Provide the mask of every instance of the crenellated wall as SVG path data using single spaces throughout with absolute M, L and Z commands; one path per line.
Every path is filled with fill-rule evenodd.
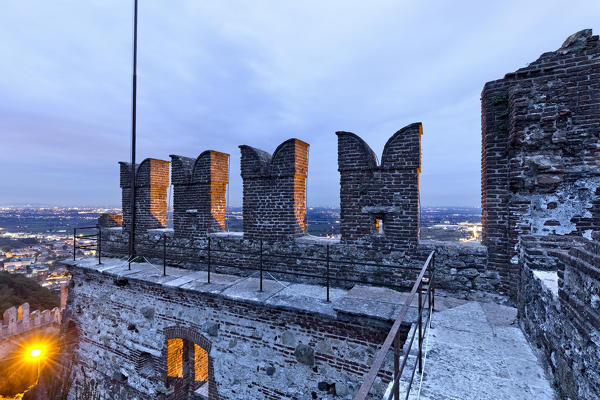
M 173 208 L 173 224 L 176 237 L 192 238 L 205 236 L 209 233 L 225 231 L 226 194 L 229 172 L 228 168 L 229 154 L 209 150 L 200 154 L 196 159 L 171 154 L 172 182 L 174 187 Z
M 252 240 L 288 240 L 305 233 L 306 198 L 305 193 L 308 168 L 308 144 L 298 139 L 289 139 L 277 147 L 272 156 L 266 152 L 246 145 L 240 146 L 241 154 L 241 175 L 243 179 L 243 227 L 245 238 Z
M 263 266 L 265 270 L 282 271 L 299 275 L 271 273 L 279 280 L 324 285 L 327 271 L 326 260 L 328 249 L 331 261 L 329 268 L 331 287 L 351 288 L 358 280 L 375 285 L 389 285 L 406 290 L 412 286 L 417 273 L 432 250 L 436 251 L 436 276 L 438 288 L 452 292 L 456 297 L 475 298 L 499 291 L 499 274 L 487 266 L 487 248 L 476 242 L 421 241 L 410 254 L 398 249 L 342 243 L 338 239 L 304 236 L 292 240 L 263 243 Z M 211 271 L 243 275 L 256 274 L 260 264 L 260 242 L 246 239 L 240 232 L 210 234 L 204 238 L 191 240 L 182 238 L 174 238 L 171 230 L 150 230 L 145 234 L 139 234 L 136 239 L 136 253 L 154 260 L 155 265 L 162 265 L 164 254 L 168 265 L 177 265 L 185 268 L 206 271 L 208 262 L 207 239 L 211 239 Z M 121 256 L 128 254 L 128 236 L 120 227 L 102 230 L 102 257 Z M 364 265 L 359 262 L 369 263 Z
M 136 165 L 136 181 L 135 185 L 136 201 L 136 231 L 144 232 L 148 229 L 158 228 L 162 228 L 166 226 L 167 193 L 167 189 L 169 185 L 169 162 L 152 158 L 148 158 L 138 165 Z M 122 206 L 123 214 L 122 225 L 125 230 L 129 230 L 131 225 L 131 197 L 132 193 L 131 174 L 131 163 L 120 162 L 120 185 L 122 189 Z
M 558 51 L 545 53 L 536 61 L 499 80 L 486 83 L 482 93 L 482 203 L 483 243 L 488 246 L 490 266 L 500 273 L 505 291 L 515 297 L 519 282 L 518 241 L 521 235 L 576 235 L 591 239 L 591 231 L 600 229 L 600 160 L 599 153 L 600 111 L 600 48 L 597 36 L 592 36 L 592 30 L 584 30 L 569 37 Z
M 394 134 L 385 145 L 380 166 L 373 151 L 361 138 L 351 132 L 337 132 L 338 140 L 338 167 L 340 174 L 340 200 L 341 222 L 340 228 L 343 243 L 372 243 L 376 246 L 392 246 L 407 249 L 413 249 L 418 241 L 419 219 L 419 179 L 421 155 L 420 141 L 422 133 L 422 123 L 414 123 L 403 128 Z
M 56 307 L 51 310 L 45 310 L 41 311 L 37 310 L 30 312 L 30 307 L 27 302 L 17 308 L 13 306 L 4 311 L 2 320 L 0 320 L 0 342 L 11 337 L 23 334 L 31 330 L 36 329 L 49 324 L 60 324 L 62 316 L 61 309 Z

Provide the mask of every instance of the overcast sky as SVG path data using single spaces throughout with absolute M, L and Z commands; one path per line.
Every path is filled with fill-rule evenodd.
M 423 206 L 480 206 L 480 94 L 484 84 L 535 60 L 541 53 L 558 49 L 567 36 L 586 27 L 600 34 L 600 1 L 313 1 L 256 1 L 140 0 L 139 17 L 138 100 L 138 161 L 146 157 L 168 159 L 169 153 L 195 157 L 208 148 L 231 154 L 230 197 L 232 206 L 241 206 L 240 144 L 247 144 L 271 152 L 285 139 L 296 137 L 310 143 L 308 206 L 339 205 L 336 130 L 352 131 L 362 137 L 380 157 L 385 142 L 397 130 L 414 121 L 423 122 L 421 197 Z M 59 205 L 121 205 L 117 161 L 130 159 L 131 108 L 132 0 L 0 0 L 0 205 L 33 203 Z

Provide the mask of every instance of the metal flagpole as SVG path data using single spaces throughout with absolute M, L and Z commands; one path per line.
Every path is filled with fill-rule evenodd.
M 135 237 L 136 215 L 136 192 L 135 188 L 136 172 L 135 158 L 136 156 L 136 103 L 137 81 L 137 27 L 138 5 L 138 0 L 134 0 L 134 25 L 133 48 L 133 71 L 132 94 L 132 125 L 131 148 L 131 215 L 131 219 L 129 243 L 129 269 L 131 269 L 131 262 L 135 256 Z

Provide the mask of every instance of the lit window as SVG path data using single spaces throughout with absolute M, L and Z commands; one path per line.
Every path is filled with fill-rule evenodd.
M 377 218 L 375 220 L 375 224 L 376 232 L 380 234 L 382 234 L 384 233 L 383 228 L 383 219 Z
M 195 381 L 206 382 L 208 381 L 208 356 L 207 352 L 203 348 L 196 344 L 194 344 L 194 350 L 195 372 Z
M 168 376 L 182 378 L 183 376 L 183 339 L 168 339 L 168 352 L 167 356 L 168 370 Z

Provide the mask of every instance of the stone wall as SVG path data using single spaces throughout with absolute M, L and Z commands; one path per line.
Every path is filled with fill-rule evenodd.
M 172 176 L 172 183 L 174 187 L 173 208 L 173 219 L 174 233 L 176 237 L 192 238 L 204 236 L 209 233 L 225 231 L 226 195 L 229 170 L 228 171 L 229 154 L 210 150 L 202 153 L 195 159 L 171 154 Z
M 138 165 L 136 165 L 136 181 L 135 185 L 136 201 L 136 231 L 144 232 L 149 229 L 166 227 L 167 190 L 169 183 L 169 162 L 152 158 L 148 158 Z M 131 190 L 132 186 L 131 181 L 131 163 L 120 162 L 120 185 L 122 189 L 122 206 L 123 214 L 122 225 L 125 230 L 129 230 L 131 226 Z
M 30 307 L 27 302 L 18 307 L 11 307 L 4 311 L 2 320 L 0 320 L 0 341 L 3 341 L 11 337 L 25 333 L 31 330 L 36 329 L 49 324 L 61 324 L 61 309 L 55 307 L 51 310 L 36 310 L 30 313 Z
M 73 287 L 69 293 L 67 323 L 78 328 L 79 344 L 75 350 L 79 366 L 75 369 L 78 382 L 97 380 L 101 393 L 112 399 L 172 399 L 187 398 L 178 388 L 181 381 L 168 376 L 167 366 L 168 360 L 167 339 L 181 338 L 199 345 L 208 352 L 208 399 L 311 399 L 338 393 L 336 398 L 350 399 L 371 364 L 373 356 L 387 335 L 390 325 L 379 320 L 354 319 L 341 316 L 266 305 L 256 301 L 236 299 L 212 292 L 208 286 L 204 289 L 178 286 L 177 280 L 145 280 L 134 275 L 124 276 L 120 273 L 101 272 L 77 266 L 69 266 L 73 279 Z M 389 356 L 373 393 L 382 393 L 391 375 Z M 173 383 L 170 390 L 165 387 L 167 380 Z
M 558 254 L 567 251 L 576 245 L 585 241 L 583 237 L 568 235 L 524 235 L 520 237 L 519 245 L 520 253 L 520 263 L 533 270 L 554 271 L 558 271 L 559 267 Z
M 340 205 L 341 219 L 340 230 L 343 243 L 368 243 L 375 246 L 396 247 L 407 249 L 415 247 L 418 240 L 419 218 L 419 178 L 421 155 L 420 140 L 422 133 L 422 123 L 414 123 L 396 132 L 388 141 L 384 147 L 381 163 L 379 166 L 375 154 L 365 142 L 355 134 L 347 132 L 338 132 L 338 167 L 340 174 Z
M 547 368 L 554 378 L 555 386 L 562 396 L 573 400 L 599 398 L 600 394 L 600 235 L 595 235 L 595 241 L 581 240 L 574 241 L 570 251 L 551 249 L 548 254 L 554 255 L 557 266 L 558 291 L 546 286 L 527 265 L 522 265 L 519 293 L 519 304 L 520 323 L 530 342 L 539 350 Z
M 298 139 L 289 139 L 277 147 L 272 156 L 266 152 L 246 145 L 240 146 L 241 154 L 241 175 L 243 179 L 243 230 L 246 238 L 256 240 L 286 240 L 305 233 L 306 195 L 306 181 L 308 169 L 308 144 Z
M 485 292 L 497 293 L 500 283 L 498 272 L 488 267 L 486 248 L 477 242 L 457 242 L 421 241 L 413 251 L 409 253 L 390 248 L 340 243 L 339 240 L 306 236 L 291 241 L 263 242 L 263 266 L 265 270 L 282 271 L 271 275 L 281 280 L 319 284 L 326 284 L 327 265 L 326 261 L 328 250 L 330 259 L 329 272 L 331 286 L 348 288 L 361 281 L 367 283 L 404 289 L 411 288 L 424 262 L 432 250 L 436 251 L 435 265 L 439 288 L 453 292 L 455 296 L 472 297 Z M 208 261 L 207 247 L 209 237 L 211 242 L 211 267 L 213 271 L 244 275 L 257 274 L 260 267 L 260 241 L 247 240 L 241 233 L 216 233 L 204 238 L 193 240 L 174 238 L 172 231 L 160 229 L 137 235 L 136 254 L 149 258 L 158 266 L 162 266 L 165 242 L 166 248 L 167 264 L 191 269 L 206 270 Z M 120 227 L 102 230 L 102 257 L 128 255 L 128 236 Z
M 591 29 L 572 34 L 558 51 L 546 53 L 528 66 L 506 75 L 503 79 L 486 83 L 482 93 L 482 202 L 483 242 L 489 247 L 489 264 L 501 274 L 504 289 L 514 296 L 518 287 L 519 273 L 517 242 L 520 235 L 572 234 L 590 238 L 591 232 L 600 228 L 600 167 L 598 155 L 598 144 L 600 128 L 600 49 L 597 36 L 592 36 Z

